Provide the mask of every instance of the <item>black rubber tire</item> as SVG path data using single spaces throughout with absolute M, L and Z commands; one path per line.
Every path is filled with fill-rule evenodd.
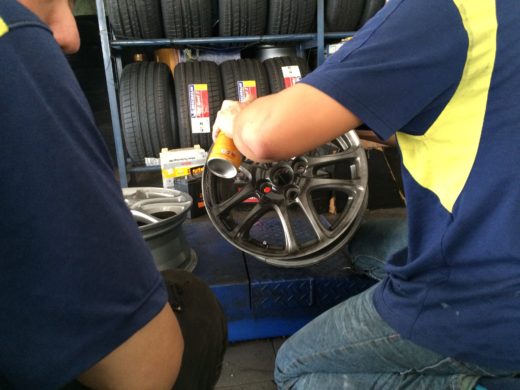
M 219 36 L 237 36 L 260 35 L 264 34 L 266 26 L 268 7 L 269 7 L 268 0 L 219 0 Z
M 287 34 L 307 33 L 312 31 L 315 24 L 317 5 L 317 0 L 271 0 L 270 3 L 268 20 L 266 33 L 270 35 Z
M 165 37 L 170 39 L 193 38 L 210 37 L 212 34 L 212 0 L 160 0 L 161 3 Z
M 214 389 L 220 375 L 223 363 L 224 354 L 228 343 L 226 318 L 221 305 L 207 283 L 190 273 L 185 271 L 172 269 L 161 272 L 165 282 L 170 304 L 177 318 L 184 340 L 184 351 L 180 371 L 174 386 L 171 390 L 203 390 Z
M 358 26 L 365 7 L 365 0 L 329 0 L 326 2 L 325 15 L 325 32 L 341 32 L 354 31 Z
M 253 59 L 243 59 L 239 60 L 232 60 L 224 62 L 220 65 L 220 70 L 223 84 L 224 98 L 227 100 L 233 100 L 238 101 L 239 97 L 237 84 L 239 81 L 252 80 L 256 80 L 257 97 L 265 96 L 270 93 L 268 78 L 265 70 L 260 61 Z
M 371 18 L 385 5 L 385 0 L 366 0 L 364 9 L 359 22 L 358 28 L 360 28 Z
M 298 66 L 300 70 L 301 76 L 302 78 L 310 72 L 309 67 L 307 61 L 299 57 L 278 57 L 269 59 L 263 62 L 265 68 L 268 76 L 271 93 L 276 93 L 286 88 L 283 76 L 282 67 L 287 66 Z
M 109 19 L 116 38 L 163 38 L 163 31 L 160 0 L 108 0 L 107 5 Z
M 215 63 L 207 61 L 198 61 L 194 62 L 181 63 L 176 66 L 174 71 L 175 79 L 175 90 L 177 105 L 177 112 L 180 140 L 180 147 L 191 147 L 198 144 L 207 151 L 212 143 L 211 133 L 197 134 L 192 133 L 191 118 L 191 114 L 189 102 L 189 84 L 207 84 L 208 88 L 209 107 L 210 115 L 210 124 L 212 127 L 218 111 L 221 107 L 223 101 L 222 84 L 219 69 Z
M 175 108 L 171 71 L 166 65 L 153 62 L 140 62 L 130 64 L 125 67 L 122 73 L 119 92 L 122 128 L 126 147 L 129 156 L 134 164 L 142 164 L 145 157 L 158 157 L 162 148 L 174 148 L 179 146 L 176 123 Z

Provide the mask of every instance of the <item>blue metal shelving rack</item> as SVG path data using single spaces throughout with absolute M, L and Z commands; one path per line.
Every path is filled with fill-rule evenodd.
M 306 269 L 281 269 L 259 262 L 235 248 L 219 235 L 207 217 L 200 217 L 184 223 L 185 234 L 190 246 L 197 252 L 199 261 L 194 273 L 209 285 L 221 303 L 228 319 L 229 340 L 234 341 L 290 335 L 321 312 L 372 285 L 374 281 L 364 276 L 354 274 L 348 269 L 349 259 L 341 251 L 326 262 Z M 222 47 L 232 43 L 270 43 L 291 42 L 299 46 L 300 52 L 312 48 L 317 48 L 316 64 L 322 64 L 325 58 L 325 42 L 329 39 L 341 39 L 353 35 L 353 32 L 324 33 L 324 0 L 317 0 L 317 32 L 306 34 L 249 36 L 241 37 L 212 37 L 204 38 L 111 40 L 105 12 L 104 0 L 96 0 L 97 12 L 116 151 L 117 163 L 121 187 L 128 187 L 127 172 L 139 172 L 154 171 L 158 168 L 138 167 L 127 168 L 121 130 L 117 92 L 117 84 L 122 72 L 122 53 L 126 48 L 141 47 L 180 47 L 200 45 Z
M 114 40 L 110 38 L 104 3 L 104 0 L 96 0 L 97 12 L 106 78 L 116 152 L 120 183 L 122 187 L 128 187 L 127 171 L 137 172 L 158 170 L 157 168 L 139 167 L 127 168 L 122 136 L 117 93 L 117 84 L 122 72 L 121 50 L 133 47 L 180 47 L 202 45 L 224 46 L 239 43 L 278 43 L 289 42 L 298 43 L 301 51 L 315 47 L 317 51 L 317 65 L 322 64 L 325 58 L 325 41 L 331 39 L 339 39 L 352 36 L 354 32 L 324 33 L 324 0 L 317 0 L 317 33 L 281 35 L 268 35 L 229 37 L 188 38 L 184 39 L 148 39 Z

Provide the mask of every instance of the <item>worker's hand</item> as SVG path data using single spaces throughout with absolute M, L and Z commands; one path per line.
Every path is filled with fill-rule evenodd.
M 215 141 L 218 135 L 221 131 L 229 138 L 233 139 L 234 131 L 234 126 L 235 120 L 238 115 L 247 105 L 251 103 L 255 99 L 249 98 L 243 103 L 236 101 L 228 100 L 224 100 L 221 109 L 218 113 L 213 127 L 212 133 L 213 141 Z

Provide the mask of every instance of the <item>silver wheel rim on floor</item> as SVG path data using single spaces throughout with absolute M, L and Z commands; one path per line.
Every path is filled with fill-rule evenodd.
M 153 187 L 122 188 L 125 202 L 129 208 L 144 238 L 151 250 L 157 268 L 161 271 L 168 269 L 183 269 L 191 272 L 197 264 L 197 255 L 189 246 L 185 238 L 182 225 L 193 202 L 189 195 L 180 191 Z
M 223 237 L 239 249 L 265 262 L 282 267 L 303 267 L 315 264 L 328 258 L 346 244 L 357 228 L 366 208 L 368 193 L 367 189 L 368 175 L 366 155 L 355 132 L 351 131 L 337 139 L 305 155 L 272 164 L 259 164 L 244 160 L 235 179 L 222 179 L 205 170 L 203 181 L 203 193 L 208 214 L 213 224 Z M 338 210 L 336 215 L 329 213 L 333 196 Z

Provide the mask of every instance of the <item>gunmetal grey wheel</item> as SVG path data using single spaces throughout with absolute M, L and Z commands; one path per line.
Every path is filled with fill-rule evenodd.
M 203 194 L 208 214 L 213 224 L 223 237 L 239 249 L 273 265 L 284 267 L 303 267 L 315 264 L 326 259 L 346 244 L 357 228 L 366 208 L 368 173 L 366 156 L 355 131 L 351 131 L 337 139 L 305 155 L 274 163 L 262 164 L 244 160 L 235 179 L 222 179 L 205 170 L 203 181 Z
M 191 272 L 197 264 L 197 254 L 190 248 L 185 238 L 182 225 L 193 202 L 189 195 L 180 191 L 151 187 L 122 188 L 125 202 L 129 208 L 144 238 L 151 250 L 156 265 L 159 271 L 170 269 L 183 269 Z

